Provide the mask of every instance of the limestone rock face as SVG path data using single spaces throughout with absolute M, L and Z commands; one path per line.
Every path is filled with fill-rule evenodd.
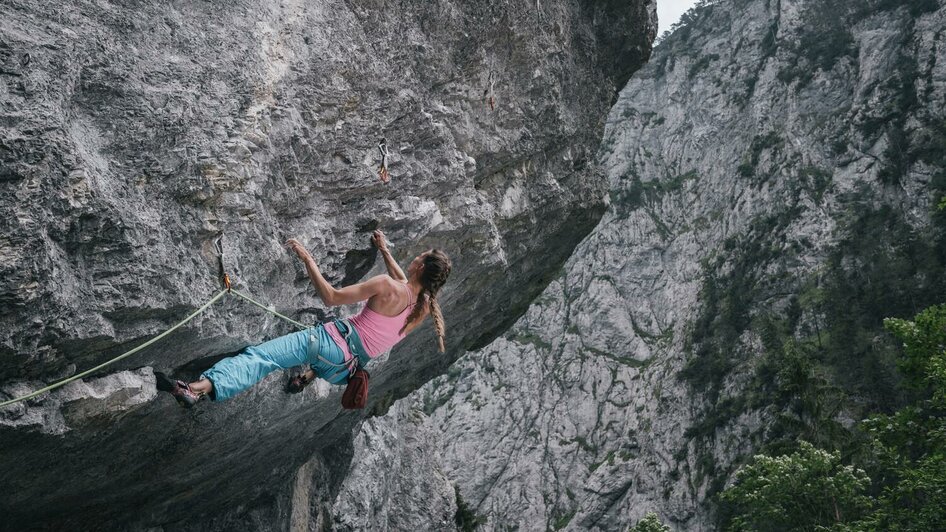
M 174 324 L 219 291 L 218 239 L 222 238 L 223 265 L 239 287 L 299 320 L 312 322 L 326 315 L 298 262 L 281 246 L 289 236 L 301 239 L 334 283 L 350 283 L 383 270 L 368 240 L 372 229 L 383 228 L 401 262 L 434 245 L 450 253 L 456 267 L 441 299 L 450 331 L 447 355 L 438 355 L 429 327 L 398 346 L 372 373 L 372 401 L 388 404 L 440 373 L 462 352 L 487 345 L 520 316 L 605 211 L 607 181 L 594 156 L 616 92 L 648 57 L 656 28 L 653 1 L 423 2 L 246 0 L 231 2 L 180 2 L 155 4 L 14 2 L 0 8 L 0 398 L 17 396 L 110 359 Z M 338 391 L 319 385 L 296 397 L 281 393 L 283 375 L 275 374 L 232 402 L 182 412 L 169 398 L 148 395 L 155 370 L 190 379 L 219 357 L 291 330 L 273 317 L 230 297 L 169 338 L 87 381 L 0 411 L 0 466 L 8 483 L 0 502 L 4 527 L 145 527 L 154 526 L 283 529 L 290 523 L 331 527 L 330 503 L 341 488 L 359 414 L 340 412 Z M 379 137 L 387 139 L 391 182 L 383 185 L 377 176 Z
M 862 404 L 878 396 L 867 376 L 889 379 L 896 369 L 877 354 L 886 343 L 879 317 L 912 314 L 941 297 L 939 281 L 946 272 L 941 215 L 933 208 L 946 189 L 946 115 L 946 65 L 943 61 L 946 9 L 942 2 L 886 3 L 861 1 L 755 0 L 716 3 L 703 8 L 657 47 L 649 63 L 631 78 L 610 114 L 599 159 L 608 172 L 611 202 L 601 222 L 576 248 L 560 273 L 504 336 L 458 360 L 448 371 L 398 403 L 427 414 L 425 425 L 441 436 L 429 448 L 441 469 L 489 530 L 624 530 L 652 510 L 677 530 L 715 530 L 711 496 L 726 485 L 734 468 L 762 445 L 794 437 L 816 438 L 805 419 L 796 419 L 780 376 L 766 378 L 765 368 L 785 354 L 783 341 L 805 346 L 817 339 L 813 356 L 830 380 Z M 852 424 L 858 408 L 844 402 L 824 423 Z M 394 413 L 370 425 L 370 430 L 397 433 L 404 422 Z M 835 339 L 822 334 L 846 316 L 858 321 Z M 372 484 L 354 484 L 379 474 L 347 478 L 343 490 L 366 491 Z M 850 349 L 852 364 L 838 367 L 827 354 Z
M 156 398 L 155 378 L 149 367 L 133 371 L 126 370 L 101 377 L 74 381 L 67 384 L 46 400 L 21 402 L 8 406 L 4 416 L 4 426 L 29 427 L 50 434 L 63 434 L 68 431 L 70 425 L 90 425 L 97 417 L 104 424 L 113 423 L 126 412 L 133 410 Z M 9 387 L 10 393 L 15 396 L 27 395 L 33 390 L 22 384 Z
M 370 418 L 363 423 L 354 442 L 352 466 L 343 489 L 338 494 L 334 505 L 335 523 L 339 530 L 447 530 L 453 528 L 457 505 L 454 487 L 440 468 L 442 460 L 437 451 L 443 444 L 434 426 L 426 423 L 426 416 L 419 409 L 413 409 L 403 400 L 383 418 Z M 386 421 L 391 418 L 397 420 L 394 425 Z M 361 491 L 366 485 L 371 491 Z

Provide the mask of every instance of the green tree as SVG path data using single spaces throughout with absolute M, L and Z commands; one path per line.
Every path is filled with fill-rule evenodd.
M 899 365 L 908 386 L 920 392 L 920 398 L 913 404 L 891 415 L 875 415 L 862 424 L 869 437 L 869 455 L 879 486 L 875 511 L 858 523 L 856 528 L 862 530 L 941 530 L 946 528 L 946 304 L 925 309 L 912 321 L 897 319 L 885 319 L 885 327 L 904 344 L 904 353 Z
M 735 516 L 729 523 L 730 530 L 743 531 L 844 530 L 844 525 L 854 522 L 870 509 L 870 499 L 865 493 L 871 482 L 865 471 L 841 464 L 840 453 L 821 450 L 802 440 L 798 451 L 789 455 L 775 457 L 756 455 L 752 462 L 737 472 L 735 484 L 721 495 L 722 500 L 734 506 Z
M 794 454 L 776 457 L 759 455 L 737 473 L 734 485 L 721 495 L 721 500 L 730 505 L 729 530 L 816 530 L 873 531 L 946 530 L 946 304 L 927 308 L 912 320 L 886 319 L 883 325 L 904 347 L 897 363 L 905 386 L 915 398 L 911 404 L 890 415 L 876 414 L 859 425 L 866 437 L 866 444 L 859 454 L 870 473 L 841 463 L 840 453 L 821 450 L 804 441 Z M 780 375 L 788 385 L 798 380 L 794 375 L 805 373 L 789 363 Z M 788 386 L 787 390 L 802 396 L 798 390 Z
M 900 359 L 898 365 L 906 380 L 907 385 L 915 389 L 927 390 L 939 407 L 946 404 L 946 377 L 941 370 L 946 362 L 946 305 L 937 305 L 923 311 L 915 317 L 913 321 L 890 318 L 884 320 L 884 327 L 903 343 L 904 353 Z
M 662 523 L 654 512 L 648 512 L 636 525 L 628 530 L 628 532 L 670 532 L 670 527 Z
M 463 499 L 460 492 L 459 487 L 454 485 L 457 508 L 454 518 L 458 529 L 464 532 L 474 532 L 478 527 L 486 522 L 486 518 L 475 513 Z

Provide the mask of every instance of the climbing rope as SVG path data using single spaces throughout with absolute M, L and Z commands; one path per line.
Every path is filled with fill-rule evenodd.
M 232 290 L 232 294 L 238 296 L 243 299 L 273 315 L 282 319 L 302 329 L 310 328 L 310 326 L 303 324 L 288 317 L 276 311 L 253 299 L 249 296 L 237 290 Z
M 95 367 L 21 397 L 0 402 L 0 407 L 2 407 L 36 397 L 41 394 L 50 391 L 95 372 L 103 368 L 138 352 L 160 340 L 187 323 L 205 311 L 212 305 L 226 294 L 233 294 L 247 301 L 269 313 L 290 323 L 302 329 L 309 327 L 280 313 L 247 295 L 231 288 L 229 276 L 224 273 L 223 280 L 225 288 L 211 299 L 184 319 L 167 330 L 144 343 L 118 356 Z

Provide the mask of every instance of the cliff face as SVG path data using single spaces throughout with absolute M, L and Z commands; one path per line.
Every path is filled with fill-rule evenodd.
M 442 300 L 450 331 L 447 356 L 437 354 L 430 329 L 411 336 L 372 371 L 372 399 L 382 408 L 444 370 L 462 352 L 489 344 L 525 311 L 605 210 L 606 178 L 593 156 L 617 90 L 648 57 L 655 30 L 652 2 L 444 2 L 288 1 L 159 3 L 155 4 L 14 2 L 0 6 L 0 392 L 13 397 L 102 362 L 163 330 L 207 300 L 219 287 L 215 240 L 223 234 L 224 266 L 240 287 L 304 322 L 325 317 L 300 265 L 280 246 L 287 237 L 300 237 L 335 283 L 349 283 L 382 269 L 368 241 L 371 229 L 383 227 L 402 262 L 433 245 L 446 249 L 456 266 Z M 0 466 L 8 483 L 0 502 L 4 527 L 90 525 L 273 528 L 330 526 L 322 500 L 331 500 L 348 465 L 357 415 L 339 411 L 339 390 L 318 385 L 301 396 L 285 396 L 279 374 L 231 402 L 182 412 L 168 397 L 154 398 L 153 369 L 191 378 L 218 357 L 290 329 L 247 305 L 226 298 L 180 333 L 94 377 L 0 412 Z M 383 135 L 390 149 L 391 184 L 378 182 L 376 142 Z
M 609 175 L 611 204 L 598 226 L 580 243 L 560 273 L 509 331 L 492 343 L 461 358 L 448 371 L 396 405 L 390 415 L 366 421 L 361 433 L 388 433 L 412 424 L 439 435 L 431 449 L 435 469 L 456 485 L 470 511 L 486 518 L 486 529 L 624 530 L 650 510 L 681 531 L 714 529 L 713 499 L 739 464 L 753 452 L 803 439 L 819 443 L 848 428 L 867 410 L 891 409 L 898 399 L 891 339 L 882 332 L 883 316 L 908 316 L 941 299 L 946 257 L 943 214 L 935 209 L 946 188 L 946 63 L 942 62 L 946 9 L 942 2 L 915 2 L 756 0 L 717 3 L 700 9 L 655 49 L 651 62 L 631 78 L 611 112 L 599 158 Z M 361 461 L 344 485 L 339 499 L 370 489 L 382 475 Z M 394 489 L 410 480 L 387 472 L 383 478 Z

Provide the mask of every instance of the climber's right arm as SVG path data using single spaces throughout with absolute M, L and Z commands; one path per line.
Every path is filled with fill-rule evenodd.
M 348 286 L 341 289 L 336 289 L 324 278 L 314 259 L 301 243 L 294 239 L 289 239 L 286 244 L 304 263 L 308 274 L 320 297 L 326 305 L 331 306 L 350 304 L 368 299 L 384 289 L 384 280 L 380 275 L 364 282 Z

